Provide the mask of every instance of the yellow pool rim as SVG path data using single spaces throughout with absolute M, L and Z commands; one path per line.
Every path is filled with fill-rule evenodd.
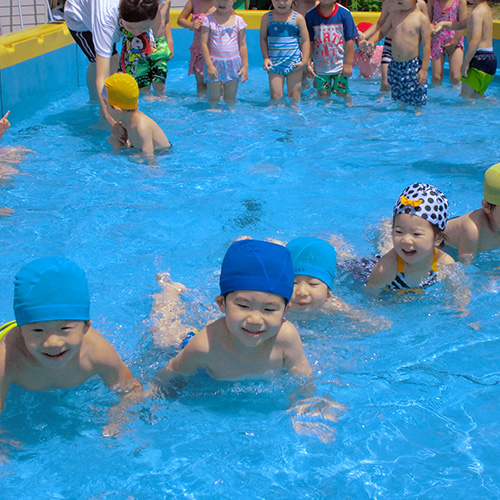
M 65 22 L 52 24 L 46 24 L 1 36 L 0 37 L 0 70 L 64 47 L 74 43 Z M 262 16 L 266 11 L 237 11 L 244 19 L 250 29 L 259 29 Z M 353 12 L 354 22 L 375 22 L 379 16 L 379 12 Z M 493 21 L 493 39 L 500 39 L 500 21 Z M 177 20 L 181 10 L 171 10 L 172 27 L 179 28 Z

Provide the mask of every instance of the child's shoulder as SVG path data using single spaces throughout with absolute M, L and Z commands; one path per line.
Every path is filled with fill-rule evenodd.
M 300 341 L 300 337 L 297 328 L 288 320 L 284 319 L 281 327 L 278 333 L 275 338 L 276 345 L 280 345 L 284 347 L 292 345 Z
M 456 263 L 453 257 L 447 253 L 440 249 L 437 249 L 438 257 L 438 265 L 441 266 L 445 266 L 452 265 Z

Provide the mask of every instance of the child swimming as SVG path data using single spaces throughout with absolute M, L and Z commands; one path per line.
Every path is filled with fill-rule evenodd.
M 212 0 L 188 0 L 179 16 L 178 21 L 179 26 L 192 30 L 194 33 L 192 45 L 189 48 L 191 54 L 190 58 L 188 75 L 194 75 L 196 80 L 197 90 L 198 95 L 202 98 L 206 96 L 207 88 L 204 78 L 204 59 L 201 48 L 201 28 L 206 15 L 215 11 Z M 190 15 L 192 20 L 187 20 Z
M 242 240 L 234 242 L 229 248 L 222 263 L 220 279 L 220 295 L 216 297 L 216 302 L 224 316 L 210 324 L 194 335 L 176 357 L 170 360 L 160 379 L 169 377 L 169 372 L 176 372 L 188 375 L 193 374 L 203 367 L 211 377 L 220 380 L 238 380 L 279 374 L 286 370 L 295 375 L 310 375 L 311 369 L 303 351 L 301 339 L 295 327 L 284 318 L 286 306 L 293 294 L 293 269 L 289 251 L 283 246 L 259 240 Z
M 170 148 L 170 142 L 161 128 L 150 117 L 138 110 L 139 88 L 136 80 L 131 75 L 124 73 L 116 73 L 105 80 L 105 85 L 103 89 L 103 98 L 110 114 L 116 121 L 112 128 L 113 134 L 108 142 L 116 149 L 126 146 L 137 148 L 149 155 L 153 154 L 155 149 Z
M 0 410 L 2 412 L 10 385 L 15 384 L 29 391 L 41 391 L 59 388 L 70 388 L 81 384 L 94 375 L 99 375 L 108 387 L 125 386 L 131 387 L 139 385 L 110 343 L 91 326 L 89 309 L 90 303 L 87 281 L 83 270 L 70 260 L 57 257 L 48 257 L 33 261 L 22 268 L 15 277 L 14 301 L 15 320 L 0 326 Z
M 448 202 L 445 196 L 436 188 L 428 184 L 416 183 L 406 188 L 398 198 L 393 210 L 393 219 L 392 236 L 394 248 L 378 260 L 371 273 L 366 290 L 375 295 L 379 295 L 383 290 L 394 290 L 402 293 L 410 291 L 422 293 L 422 289 L 435 284 L 440 278 L 440 274 L 443 266 L 454 264 L 454 259 L 438 248 L 443 240 L 443 235 L 448 217 Z
M 489 168 L 484 175 L 482 208 L 475 210 L 464 215 L 450 220 L 446 228 L 444 242 L 445 247 L 458 249 L 458 260 L 465 264 L 471 264 L 477 253 L 489 251 L 500 247 L 500 211 L 496 205 L 500 205 L 500 162 Z
M 274 10 L 267 13 L 262 17 L 260 31 L 260 45 L 264 60 L 263 67 L 268 72 L 271 100 L 280 100 L 283 96 L 285 80 L 287 84 L 287 95 L 296 101 L 300 101 L 303 69 L 307 66 L 310 49 L 310 44 L 308 32 L 304 17 L 292 9 L 292 0 L 273 0 Z
M 203 21 L 201 36 L 201 47 L 205 62 L 204 77 L 208 90 L 209 102 L 212 106 L 218 104 L 223 90 L 225 102 L 229 104 L 235 101 L 239 82 L 244 83 L 248 78 L 248 55 L 245 29 L 247 25 L 241 17 L 235 14 L 233 7 L 234 0 L 213 0 L 215 12 L 207 15 Z

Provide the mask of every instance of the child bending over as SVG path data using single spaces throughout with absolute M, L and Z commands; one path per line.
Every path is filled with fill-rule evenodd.
M 152 155 L 156 149 L 167 148 L 171 145 L 162 129 L 148 116 L 138 110 L 139 88 L 137 82 L 131 75 L 124 73 L 117 73 L 106 79 L 103 91 L 103 98 L 110 114 L 116 122 L 112 127 L 113 134 L 108 141 L 114 148 L 118 149 L 124 146 L 140 149 L 145 153 Z
M 477 253 L 500 248 L 500 211 L 497 207 L 500 203 L 500 162 L 487 170 L 484 177 L 482 208 L 475 210 L 464 215 L 450 220 L 445 231 L 444 245 L 458 250 L 458 259 L 465 264 L 471 264 Z

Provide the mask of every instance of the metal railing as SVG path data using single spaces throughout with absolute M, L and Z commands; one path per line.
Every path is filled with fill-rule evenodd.
M 16 31 L 46 23 L 55 21 L 52 9 L 57 7 L 57 0 L 0 0 L 0 35 Z

